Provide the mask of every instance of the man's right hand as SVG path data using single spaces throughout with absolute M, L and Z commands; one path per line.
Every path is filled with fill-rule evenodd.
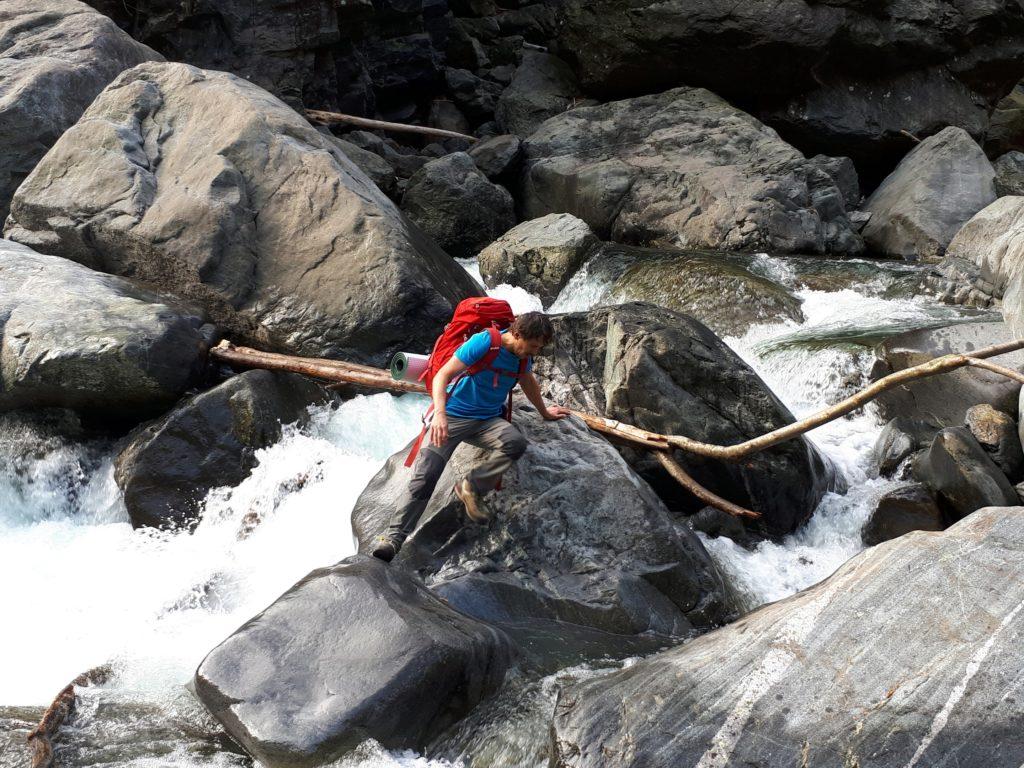
M 448 440 L 448 422 L 446 413 L 442 412 L 435 412 L 430 425 L 429 432 L 431 444 L 440 447 Z

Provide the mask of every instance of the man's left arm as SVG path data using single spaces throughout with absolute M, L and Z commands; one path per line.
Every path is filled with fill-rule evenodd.
M 523 375 L 520 379 L 520 385 L 526 397 L 542 416 L 547 420 L 555 420 L 564 418 L 570 414 L 570 409 L 558 405 L 548 408 L 545 404 L 540 389 L 539 383 L 531 372 Z

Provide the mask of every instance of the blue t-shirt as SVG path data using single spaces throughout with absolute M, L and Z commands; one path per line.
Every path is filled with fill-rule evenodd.
M 514 376 L 498 374 L 497 386 L 493 385 L 495 373 L 486 369 L 470 376 L 464 375 L 453 385 L 449 385 L 446 411 L 449 415 L 461 418 L 488 419 L 501 416 L 509 392 L 517 382 Z M 470 366 L 479 361 L 487 354 L 491 345 L 489 331 L 483 331 L 472 336 L 453 353 L 463 363 Z M 501 348 L 491 367 L 505 371 L 518 372 L 521 359 L 508 350 Z M 532 371 L 532 358 L 527 357 L 526 372 Z

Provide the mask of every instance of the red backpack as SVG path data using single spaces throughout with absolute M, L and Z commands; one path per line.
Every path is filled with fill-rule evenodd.
M 425 383 L 429 396 L 431 392 L 434 376 L 450 359 L 458 348 L 473 335 L 485 330 L 489 331 L 491 338 L 490 348 L 483 358 L 452 379 L 451 385 L 465 376 L 470 376 L 485 370 L 494 371 L 493 386 L 498 386 L 499 374 L 514 377 L 517 382 L 526 372 L 527 359 L 520 360 L 518 372 L 492 367 L 501 349 L 501 331 L 507 329 L 515 318 L 510 306 L 505 300 L 486 297 L 472 297 L 462 301 L 457 305 L 452 318 L 436 341 L 428 360 L 427 368 L 419 379 Z M 406 467 L 412 466 L 428 428 L 433 411 L 432 402 L 423 416 L 423 427 L 405 462 Z M 505 411 L 505 418 L 511 422 L 512 416 L 511 399 L 513 394 L 511 389 Z

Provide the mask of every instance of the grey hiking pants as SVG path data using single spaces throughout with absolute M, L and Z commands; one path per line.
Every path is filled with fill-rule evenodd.
M 429 444 L 429 435 L 425 435 L 413 467 L 413 475 L 406 489 L 398 500 L 386 535 L 397 544 L 402 543 L 414 529 L 432 494 L 438 480 L 456 447 L 463 441 L 480 448 L 489 450 L 487 457 L 470 471 L 468 477 L 471 486 L 481 495 L 495 488 L 501 477 L 527 449 L 527 441 L 518 428 L 500 416 L 484 420 L 448 416 L 448 440 L 440 447 Z

